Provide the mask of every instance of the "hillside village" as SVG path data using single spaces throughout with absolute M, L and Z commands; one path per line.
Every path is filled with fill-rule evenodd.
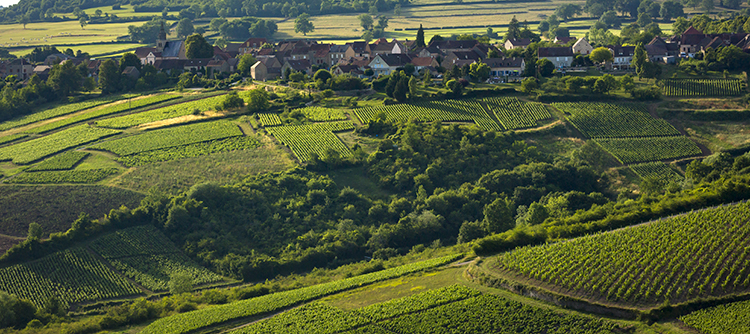
M 428 71 L 433 77 L 456 66 L 462 68 L 480 62 L 490 66 L 490 80 L 509 80 L 513 78 L 534 75 L 523 71 L 526 65 L 524 57 L 504 57 L 504 50 L 524 49 L 532 43 L 531 39 L 509 39 L 501 45 L 484 44 L 477 40 L 435 40 L 423 47 L 418 47 L 415 40 L 402 40 L 381 38 L 370 43 L 363 41 L 346 43 L 341 45 L 322 43 L 312 40 L 280 41 L 274 44 L 264 38 L 251 38 L 242 43 L 228 43 L 223 49 L 213 45 L 213 57 L 188 59 L 185 40 L 168 40 L 163 27 L 155 46 L 135 48 L 134 54 L 140 59 L 142 65 L 152 65 L 155 70 L 173 75 L 185 72 L 204 73 L 210 78 L 223 74 L 228 75 L 237 72 L 240 58 L 245 55 L 251 55 L 257 61 L 252 66 L 250 75 L 253 79 L 263 81 L 286 77 L 290 72 L 300 72 L 311 76 L 317 69 L 330 69 L 334 75 L 347 74 L 361 78 L 389 75 L 397 69 L 412 68 L 414 76 Z M 650 62 L 676 65 L 679 58 L 692 58 L 709 50 L 731 45 L 750 53 L 750 33 L 705 34 L 691 26 L 684 33 L 667 38 L 657 36 L 644 46 Z M 76 65 L 86 62 L 90 77 L 97 78 L 102 59 L 90 59 L 58 53 L 47 56 L 43 62 L 35 64 L 24 58 L 0 61 L 0 77 L 15 75 L 23 82 L 35 74 L 45 80 L 54 64 L 70 62 Z M 537 48 L 537 59 L 546 59 L 553 63 L 556 70 L 562 72 L 580 67 L 587 62 L 581 59 L 589 56 L 595 48 L 584 38 L 555 38 L 552 42 L 555 46 Z M 608 70 L 631 70 L 636 46 L 606 46 L 613 58 L 604 65 Z M 129 66 L 123 70 L 123 75 L 136 79 L 139 75 L 139 69 Z

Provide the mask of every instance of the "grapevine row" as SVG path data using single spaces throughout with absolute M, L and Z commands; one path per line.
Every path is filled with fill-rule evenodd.
M 283 144 L 289 146 L 293 153 L 297 156 L 300 161 L 308 161 L 312 160 L 314 155 L 323 156 L 329 150 L 334 150 L 342 157 L 347 157 L 353 155 L 349 149 L 333 132 L 338 131 L 351 130 L 355 126 L 349 121 L 336 122 L 316 123 L 312 124 L 295 126 L 285 126 L 271 127 L 267 128 L 268 132 Z
M 137 153 L 122 157 L 116 159 L 127 167 L 139 166 L 159 162 L 170 161 L 207 155 L 215 153 L 233 151 L 254 149 L 260 146 L 259 142 L 255 137 L 238 136 L 228 138 L 179 146 Z
M 631 138 L 661 136 L 673 136 L 680 135 L 679 131 L 667 122 L 661 119 L 656 119 L 650 116 L 643 105 L 637 104 L 615 104 L 588 102 L 574 102 L 570 103 L 554 103 L 553 106 L 566 114 L 566 118 L 580 131 L 588 138 Z
M 26 164 L 65 150 L 71 148 L 98 140 L 105 137 L 119 133 L 120 131 L 115 130 L 95 128 L 87 125 L 81 125 L 42 137 L 13 145 L 0 148 L 0 160 L 11 160 L 15 163 L 20 164 Z
M 613 155 L 618 161 L 625 164 L 654 161 L 694 156 L 702 153 L 700 149 L 693 141 L 686 137 L 682 136 L 675 136 L 671 137 L 622 138 L 609 138 L 595 139 L 594 141 L 606 151 Z
M 71 169 L 82 160 L 89 156 L 89 153 L 85 152 L 77 151 L 70 151 L 55 156 L 44 161 L 26 170 L 27 172 L 36 171 L 70 170 Z
M 400 104 L 377 107 L 371 107 L 355 109 L 354 112 L 362 123 L 366 123 L 383 115 L 389 120 L 402 121 L 414 120 L 419 121 L 434 121 L 436 120 L 450 122 L 475 122 L 477 125 L 486 130 L 502 130 L 502 127 L 490 117 L 486 110 L 482 107 L 481 103 L 475 100 L 446 100 L 444 101 L 436 101 L 422 102 L 411 104 Z
M 119 168 L 99 168 L 101 169 L 79 170 L 45 171 L 22 173 L 6 180 L 5 183 L 28 184 L 58 184 L 71 183 L 82 184 L 95 183 L 119 172 Z
M 663 91 L 665 96 L 726 96 L 741 95 L 745 90 L 744 83 L 740 80 L 714 79 L 669 79 L 663 81 L 664 85 Z
M 551 114 L 544 104 L 537 102 L 528 102 L 522 103 L 516 98 L 496 98 L 487 98 L 483 101 L 488 104 L 489 109 L 493 112 L 505 129 L 520 129 L 533 127 L 537 126 L 537 121 L 552 118 Z

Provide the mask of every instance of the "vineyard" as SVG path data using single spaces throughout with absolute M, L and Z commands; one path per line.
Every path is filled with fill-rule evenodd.
M 693 141 L 686 137 L 682 136 L 675 136 L 671 137 L 624 138 L 609 138 L 595 139 L 594 141 L 606 151 L 613 155 L 617 160 L 624 164 L 644 162 L 695 156 L 702 154 L 701 150 Z
M 33 172 L 20 174 L 5 180 L 6 183 L 25 184 L 62 184 L 66 183 L 79 184 L 88 184 L 98 182 L 112 175 L 119 173 L 119 168 L 104 168 L 100 169 L 80 170 L 47 171 Z
M 355 126 L 349 121 L 342 121 L 338 122 L 315 123 L 306 125 L 269 127 L 267 131 L 283 144 L 289 147 L 295 155 L 301 161 L 309 161 L 313 159 L 313 155 L 323 156 L 329 150 L 334 150 L 342 157 L 348 157 L 353 154 L 349 149 L 333 132 L 338 131 L 351 130 Z
M 75 248 L 52 254 L 36 261 L 0 269 L 0 290 L 29 300 L 39 308 L 51 297 L 57 297 L 65 305 L 72 303 L 92 300 L 96 300 L 140 294 L 141 290 L 108 268 L 91 254 L 82 248 Z
M 207 155 L 214 153 L 254 149 L 260 147 L 260 142 L 255 137 L 237 136 L 223 139 L 197 143 L 143 152 L 117 158 L 117 160 L 127 167 L 139 166 L 153 163 L 176 160 Z
M 741 80 L 713 79 L 669 79 L 663 81 L 664 85 L 663 90 L 665 96 L 725 96 L 742 95 L 746 88 Z
M 11 160 L 17 164 L 27 164 L 67 149 L 91 142 L 119 133 L 120 131 L 115 130 L 94 128 L 87 125 L 82 125 L 71 128 L 42 137 L 13 145 L 0 148 L 0 160 Z
M 746 265 L 750 255 L 750 226 L 746 223 L 750 217 L 750 203 L 748 202 L 697 211 L 653 222 L 649 224 L 542 246 L 519 248 L 498 258 L 498 269 L 521 275 L 554 286 L 563 291 L 612 302 L 639 305 L 658 305 L 666 302 L 675 303 L 703 298 L 729 295 L 746 290 L 750 285 L 750 268 Z
M 82 160 L 86 158 L 90 153 L 78 151 L 69 151 L 52 157 L 30 168 L 26 169 L 27 172 L 36 171 L 44 171 L 67 170 L 71 169 Z
M 207 308 L 160 319 L 154 322 L 143 330 L 142 334 L 158 333 L 163 334 L 188 333 L 206 327 L 237 319 L 249 317 L 274 311 L 295 305 L 324 296 L 396 277 L 449 263 L 463 256 L 458 254 L 405 265 L 328 283 L 262 296 L 229 304 Z
M 66 103 L 51 109 L 37 112 L 8 121 L 0 123 L 0 131 L 3 131 L 37 122 L 73 113 L 116 101 L 120 99 L 137 96 L 134 94 L 127 94 L 125 95 L 117 95 L 94 99 L 77 103 Z
M 316 106 L 302 108 L 291 110 L 292 113 L 297 112 L 301 112 L 305 117 L 311 121 L 316 122 L 336 121 L 343 120 L 347 119 L 342 110 L 338 109 L 328 108 Z
M 750 333 L 750 301 L 743 301 L 722 305 L 697 311 L 680 318 L 684 323 L 707 334 L 743 334 Z
M 95 125 L 109 128 L 122 129 L 157 121 L 189 115 L 210 110 L 216 105 L 220 103 L 224 100 L 224 96 L 213 96 L 189 102 L 182 103 L 128 115 L 97 121 Z
M 272 113 L 259 113 L 258 115 L 260 123 L 265 127 L 274 126 L 278 126 L 283 124 L 278 114 Z
M 515 98 L 494 98 L 487 98 L 483 100 L 495 115 L 503 127 L 510 130 L 528 128 L 537 126 L 537 121 L 552 118 L 551 114 L 544 104 L 537 102 L 522 102 Z
M 121 156 L 125 156 L 138 153 L 208 141 L 243 135 L 242 131 L 236 124 L 226 121 L 215 121 L 211 122 L 198 123 L 181 126 L 149 131 L 136 135 L 105 142 L 92 146 L 90 148 L 109 151 Z
M 167 290 L 171 274 L 177 273 L 186 274 L 191 277 L 193 283 L 198 285 L 223 281 L 224 278 L 200 266 L 185 255 L 163 234 L 153 226 L 148 225 L 125 229 L 102 237 L 92 242 L 90 246 L 94 251 L 109 261 L 112 266 L 126 276 L 132 279 L 146 288 L 153 291 L 160 291 Z
M 36 134 L 48 132 L 54 130 L 73 124 L 105 116 L 132 110 L 178 98 L 181 97 L 177 95 L 167 94 L 161 94 L 133 101 L 123 100 L 118 103 L 94 111 L 64 119 L 27 130 L 26 133 L 36 133 Z
M 643 105 L 637 104 L 615 104 L 588 102 L 573 102 L 569 103 L 554 103 L 553 106 L 566 114 L 567 119 L 582 133 L 589 138 L 632 138 L 658 136 L 673 136 L 680 135 L 679 131 L 667 122 L 661 119 L 656 119 L 650 116 Z
M 661 162 L 651 162 L 639 164 L 631 165 L 628 167 L 642 179 L 654 179 L 667 184 L 671 182 L 678 182 L 683 180 L 682 176 L 666 164 Z
M 13 141 L 27 137 L 27 135 L 25 134 L 13 134 L 15 135 L 10 135 L 2 137 L 0 137 L 0 145 L 12 142 Z
M 320 302 L 308 304 L 253 324 L 231 333 L 242 334 L 281 333 L 297 334 L 310 333 L 423 333 L 427 334 L 444 333 L 616 333 L 620 330 L 616 324 L 604 321 L 578 316 L 559 314 L 552 311 L 533 307 L 492 295 L 480 295 L 479 291 L 461 286 L 455 285 L 445 288 L 426 292 L 412 296 L 347 312 Z M 387 311 L 386 315 L 365 311 L 365 309 Z
M 502 126 L 492 119 L 478 100 L 446 100 L 444 101 L 437 101 L 421 102 L 413 104 L 399 104 L 386 106 L 361 108 L 354 110 L 360 121 L 364 124 L 371 120 L 374 120 L 384 114 L 387 120 L 398 121 L 406 121 L 410 120 L 425 121 L 470 122 L 474 122 L 481 128 L 485 130 L 502 130 Z

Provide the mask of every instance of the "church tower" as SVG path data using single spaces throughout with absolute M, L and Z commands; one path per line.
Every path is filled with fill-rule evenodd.
M 163 52 L 167 42 L 166 32 L 164 27 L 164 23 L 162 21 L 161 27 L 156 43 L 156 51 L 159 52 Z

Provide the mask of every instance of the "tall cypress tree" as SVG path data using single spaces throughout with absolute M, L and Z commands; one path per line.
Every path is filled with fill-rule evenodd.
M 422 25 L 421 23 L 417 33 L 416 42 L 417 47 L 424 47 L 426 46 L 424 36 L 424 31 Z

